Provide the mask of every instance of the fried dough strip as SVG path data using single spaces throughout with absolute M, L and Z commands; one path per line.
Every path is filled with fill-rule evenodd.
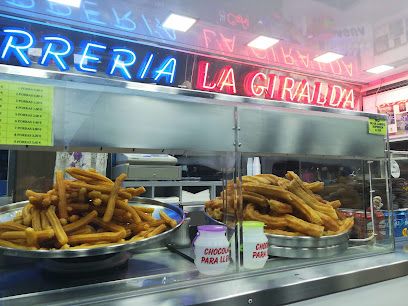
M 287 236 L 302 236 L 305 234 L 297 232 L 293 232 L 277 229 L 268 229 L 268 228 L 263 231 L 268 234 L 280 235 Z
M 105 230 L 111 231 L 114 232 L 123 232 L 124 234 L 126 233 L 126 229 L 122 226 L 116 224 L 112 222 L 105 222 L 100 218 L 96 218 L 92 220 L 92 223 L 97 225 Z
M 138 196 L 144 193 L 145 191 L 146 193 L 146 189 L 142 186 L 141 187 L 135 188 L 125 188 L 125 191 L 129 193 L 134 197 Z
M 264 222 L 268 228 L 279 229 L 277 228 L 282 228 L 286 227 L 287 223 L 285 217 L 277 217 L 266 215 L 260 213 L 254 208 L 253 204 L 248 204 L 245 209 L 244 212 L 244 218 L 248 220 L 259 221 Z
M 276 200 L 270 199 L 268 202 L 271 212 L 272 211 L 279 214 L 289 214 L 293 212 L 292 206 L 290 206 L 290 205 Z
M 28 250 L 36 250 L 36 248 L 34 247 L 29 247 L 22 245 L 16 244 L 16 243 L 1 239 L 0 240 L 0 246 L 3 247 L 19 249 Z
M 288 227 L 297 232 L 298 232 L 314 237 L 321 237 L 323 233 L 324 229 L 324 227 L 322 226 L 310 223 L 291 215 L 285 215 L 285 218 L 287 222 L 287 227 Z
M 133 218 L 134 223 L 138 223 L 142 221 L 141 220 L 138 214 L 135 209 L 126 202 L 127 201 L 122 200 L 118 200 L 117 199 L 116 204 L 117 207 L 127 211 L 128 212 L 132 215 L 132 220 Z
M 96 191 L 100 191 L 102 193 L 111 193 L 113 186 L 109 185 L 102 185 L 104 184 L 98 185 L 93 185 L 89 184 L 79 181 L 66 181 L 66 184 L 71 187 L 73 187 L 79 189 L 83 187 L 87 189 L 89 193 L 90 192 L 94 190 Z M 132 195 L 128 192 L 125 191 L 125 189 L 121 189 L 118 191 L 118 195 L 123 198 L 128 199 L 132 198 Z
M 177 225 L 177 221 L 171 218 L 162 210 L 159 212 L 160 218 L 164 220 L 166 224 L 172 228 L 176 227 Z
M 269 181 L 269 184 L 275 185 L 279 185 L 278 184 L 279 177 L 272 174 L 259 174 L 254 177 L 261 177 Z
M 243 202 L 246 203 L 253 203 L 263 207 L 267 207 L 268 205 L 268 201 L 266 197 L 262 195 L 255 193 L 247 191 L 243 191 L 242 194 Z
M 135 209 L 141 211 L 145 213 L 146 213 L 150 214 L 154 212 L 155 209 L 151 207 L 135 206 L 132 207 Z
M 32 213 L 32 227 L 34 230 L 35 231 L 40 231 L 42 229 L 41 220 L 40 210 L 38 208 L 34 207 L 33 206 Z
M 0 231 L 24 231 L 27 227 L 27 226 L 20 224 L 17 223 L 12 221 L 7 221 L 9 222 L 0 223 Z
M 88 234 L 83 234 L 68 236 L 68 244 L 73 245 L 88 243 L 95 243 L 104 241 L 109 242 L 117 242 L 124 237 L 124 233 L 122 232 L 102 232 L 98 233 Z
M 64 231 L 67 233 L 69 233 L 79 229 L 80 228 L 85 226 L 92 222 L 92 220 L 96 218 L 98 215 L 97 211 L 93 210 L 85 216 L 74 222 L 63 226 Z
M 256 184 L 250 183 L 246 183 L 244 184 L 243 185 L 243 190 L 257 193 L 265 196 L 269 198 L 277 198 L 285 200 L 291 200 L 290 193 L 286 190 L 281 187 L 277 186 L 262 184 L 254 185 Z
M 109 200 L 108 201 L 103 219 L 104 222 L 109 222 L 112 220 L 113 214 L 115 208 L 117 196 L 120 188 L 123 181 L 127 176 L 126 174 L 122 173 L 116 179 L 111 192 L 109 196 Z
M 294 180 L 292 180 L 288 188 L 289 190 L 301 198 L 304 202 L 315 210 L 318 211 L 322 212 L 337 220 L 338 219 L 337 215 L 334 210 L 330 205 L 321 204 L 317 199 L 306 192 L 295 178 Z
M 155 221 L 156 219 L 151 216 L 150 214 L 146 213 L 143 212 L 134 207 L 133 208 L 139 216 L 141 219 L 141 220 L 149 222 L 151 221 Z
M 78 229 L 75 231 L 71 232 L 71 235 L 86 234 L 95 233 L 94 229 L 89 225 L 87 225 L 83 227 Z
M 338 221 L 331 218 L 331 217 L 321 212 L 317 211 L 316 211 L 322 220 L 323 222 L 323 227 L 324 225 L 326 232 L 327 230 L 334 231 L 338 231 L 339 229 L 339 224 L 336 222 Z
M 56 174 L 56 183 L 58 194 L 59 199 L 58 206 L 58 214 L 59 218 L 62 218 L 67 219 L 68 217 L 67 207 L 66 188 L 64 182 L 64 175 L 62 171 L 57 169 Z M 62 244 L 63 245 L 66 243 Z
M 26 234 L 26 230 L 31 228 L 28 228 L 23 231 L 12 231 L 4 232 L 0 233 L 0 238 L 6 240 L 21 239 L 25 239 L 27 238 Z M 36 232 L 35 233 L 38 240 L 46 240 L 51 238 L 54 237 L 54 232 L 51 228 L 47 230 L 43 230 Z
M 294 208 L 302 214 L 305 218 L 308 221 L 315 224 L 322 225 L 323 223 L 319 215 L 299 197 L 295 194 L 291 194 L 291 196 L 292 200 L 287 202 Z
M 165 231 L 166 231 L 167 228 L 166 225 L 163 224 L 155 228 L 151 231 L 147 233 L 146 238 L 149 238 L 157 235 Z
M 322 191 L 324 188 L 324 183 L 319 181 L 315 181 L 317 182 L 309 183 L 304 182 L 303 185 L 305 187 L 309 190 L 316 193 Z
M 46 214 L 48 220 L 55 233 L 56 238 L 60 245 L 62 246 L 66 244 L 67 244 L 68 240 L 67 234 L 65 232 L 58 218 L 55 213 L 55 212 L 53 208 L 55 207 L 51 206 L 47 209 Z
M 26 226 L 31 226 L 32 219 L 31 210 L 33 207 L 34 206 L 30 203 L 26 205 L 25 205 L 23 209 L 22 208 L 23 224 Z
M 79 176 L 88 178 L 92 180 L 98 181 L 105 182 L 109 184 L 113 185 L 113 184 L 112 180 L 111 180 L 105 176 L 93 171 L 85 170 L 80 168 L 76 168 L 72 167 L 73 168 L 67 168 L 65 171 L 69 174 L 74 177 L 73 174 L 75 175 L 79 175 Z
M 341 207 L 342 204 L 341 204 L 340 200 L 337 200 L 329 202 L 327 204 L 336 209 Z

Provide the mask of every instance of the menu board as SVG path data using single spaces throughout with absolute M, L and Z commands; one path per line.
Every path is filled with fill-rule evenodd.
M 54 93 L 52 87 L 4 81 L 0 81 L 0 144 L 7 145 L 22 145 L 53 146 L 52 130 L 53 116 L 53 101 Z

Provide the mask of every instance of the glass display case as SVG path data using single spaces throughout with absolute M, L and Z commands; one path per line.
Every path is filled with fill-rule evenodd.
M 212 168 L 211 180 L 217 182 L 214 190 L 198 201 L 181 198 L 162 200 L 171 193 L 163 192 L 142 194 L 136 201 L 160 206 L 177 213 L 177 227 L 164 237 L 148 243 L 139 242 L 88 248 L 64 249 L 15 251 L 3 244 L 1 248 L 1 294 L 4 304 L 17 305 L 34 298 L 37 304 L 69 300 L 73 294 L 84 301 L 105 301 L 110 298 L 162 290 L 188 288 L 202 284 L 215 284 L 251 276 L 279 273 L 298 268 L 390 253 L 394 248 L 388 175 L 387 137 L 368 133 L 368 119 L 383 119 L 382 115 L 324 109 L 317 107 L 229 96 L 216 93 L 201 93 L 197 97 L 193 91 L 142 84 L 132 84 L 131 89 L 125 82 L 112 81 L 109 86 L 92 84 L 92 80 L 77 78 L 75 82 L 60 81 L 57 73 L 47 72 L 44 78 L 26 76 L 24 68 L 0 74 L 1 81 L 34 86 L 45 86 L 53 89 L 53 146 L 29 146 L 7 145 L 2 147 L 23 152 L 83 152 L 106 154 L 114 153 L 165 154 L 178 158 L 176 166 L 185 167 L 193 160 L 192 164 Z M 268 259 L 263 266 L 253 270 L 244 267 L 244 252 L 248 247 L 245 229 L 245 221 L 263 221 L 268 243 L 255 243 L 255 253 L 262 257 L 267 253 Z M 203 249 L 201 260 L 195 260 L 198 248 L 197 227 L 205 225 L 226 226 L 216 246 Z M 124 187 L 155 186 L 157 180 L 142 180 L 124 181 Z M 46 183 L 37 186 L 36 192 L 46 192 L 53 189 L 52 173 Z M 33 169 L 55 169 L 55 162 L 36 163 L 33 159 Z M 11 205 L 0 207 L 1 222 L 9 221 Z M 205 170 L 202 179 L 199 170 L 193 172 L 198 182 L 209 177 Z M 222 267 L 214 273 L 207 267 L 218 264 Z M 31 182 L 22 180 L 24 189 L 32 188 Z M 153 195 L 160 202 L 148 202 Z M 175 187 L 183 179 L 171 181 Z

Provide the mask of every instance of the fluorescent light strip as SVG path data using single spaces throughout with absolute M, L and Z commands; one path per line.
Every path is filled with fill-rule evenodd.
M 59 4 L 74 7 L 79 8 L 82 0 L 49 0 L 47 1 L 57 3 Z
M 385 65 L 381 65 L 374 67 L 367 70 L 365 71 L 367 72 L 375 74 L 379 74 L 386 71 L 390 70 L 394 68 L 393 66 Z
M 328 52 L 314 58 L 314 61 L 322 63 L 329 63 L 337 60 L 343 57 L 343 55 L 336 53 L 332 52 Z
M 261 36 L 256 37 L 255 39 L 248 43 L 248 46 L 256 49 L 265 50 L 269 48 L 279 42 L 279 40 L 277 39 L 261 35 Z
M 197 20 L 193 18 L 185 16 L 175 14 L 171 13 L 166 19 L 163 23 L 162 26 L 166 28 L 171 29 L 178 31 L 185 32 L 189 30 L 196 22 Z

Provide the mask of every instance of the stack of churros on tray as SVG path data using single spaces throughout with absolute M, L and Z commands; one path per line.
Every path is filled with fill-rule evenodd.
M 132 206 L 127 203 L 130 199 L 145 192 L 145 187 L 133 188 L 122 188 L 121 184 L 126 178 L 126 174 L 121 174 L 114 182 L 93 170 L 85 170 L 77 168 L 69 168 L 65 170 L 74 180 L 65 180 L 63 171 L 56 171 L 56 182 L 53 189 L 45 193 L 39 193 L 29 190 L 25 191 L 29 202 L 17 215 L 13 221 L 0 223 L 0 246 L 27 250 L 76 249 L 100 247 L 141 240 L 155 236 L 177 226 L 177 222 L 168 216 L 164 211 L 160 211 L 160 219 L 155 219 L 152 215 L 154 209 L 140 206 Z
M 269 234 L 292 236 L 306 236 L 317 237 L 335 235 L 347 232 L 353 227 L 354 223 L 353 217 L 346 218 L 338 209 L 342 204 L 338 200 L 330 202 L 326 201 L 316 193 L 325 188 L 323 182 L 305 183 L 294 172 L 288 171 L 285 178 L 269 174 L 262 174 L 254 176 L 242 176 L 242 192 L 243 216 L 245 220 L 253 220 L 265 222 L 266 227 L 265 232 Z M 239 197 L 234 195 L 240 194 L 233 190 L 232 184 L 228 184 L 226 190 L 222 192 L 221 196 L 205 203 L 207 213 L 216 220 L 223 221 L 225 207 L 227 209 L 226 213 L 237 213 Z

